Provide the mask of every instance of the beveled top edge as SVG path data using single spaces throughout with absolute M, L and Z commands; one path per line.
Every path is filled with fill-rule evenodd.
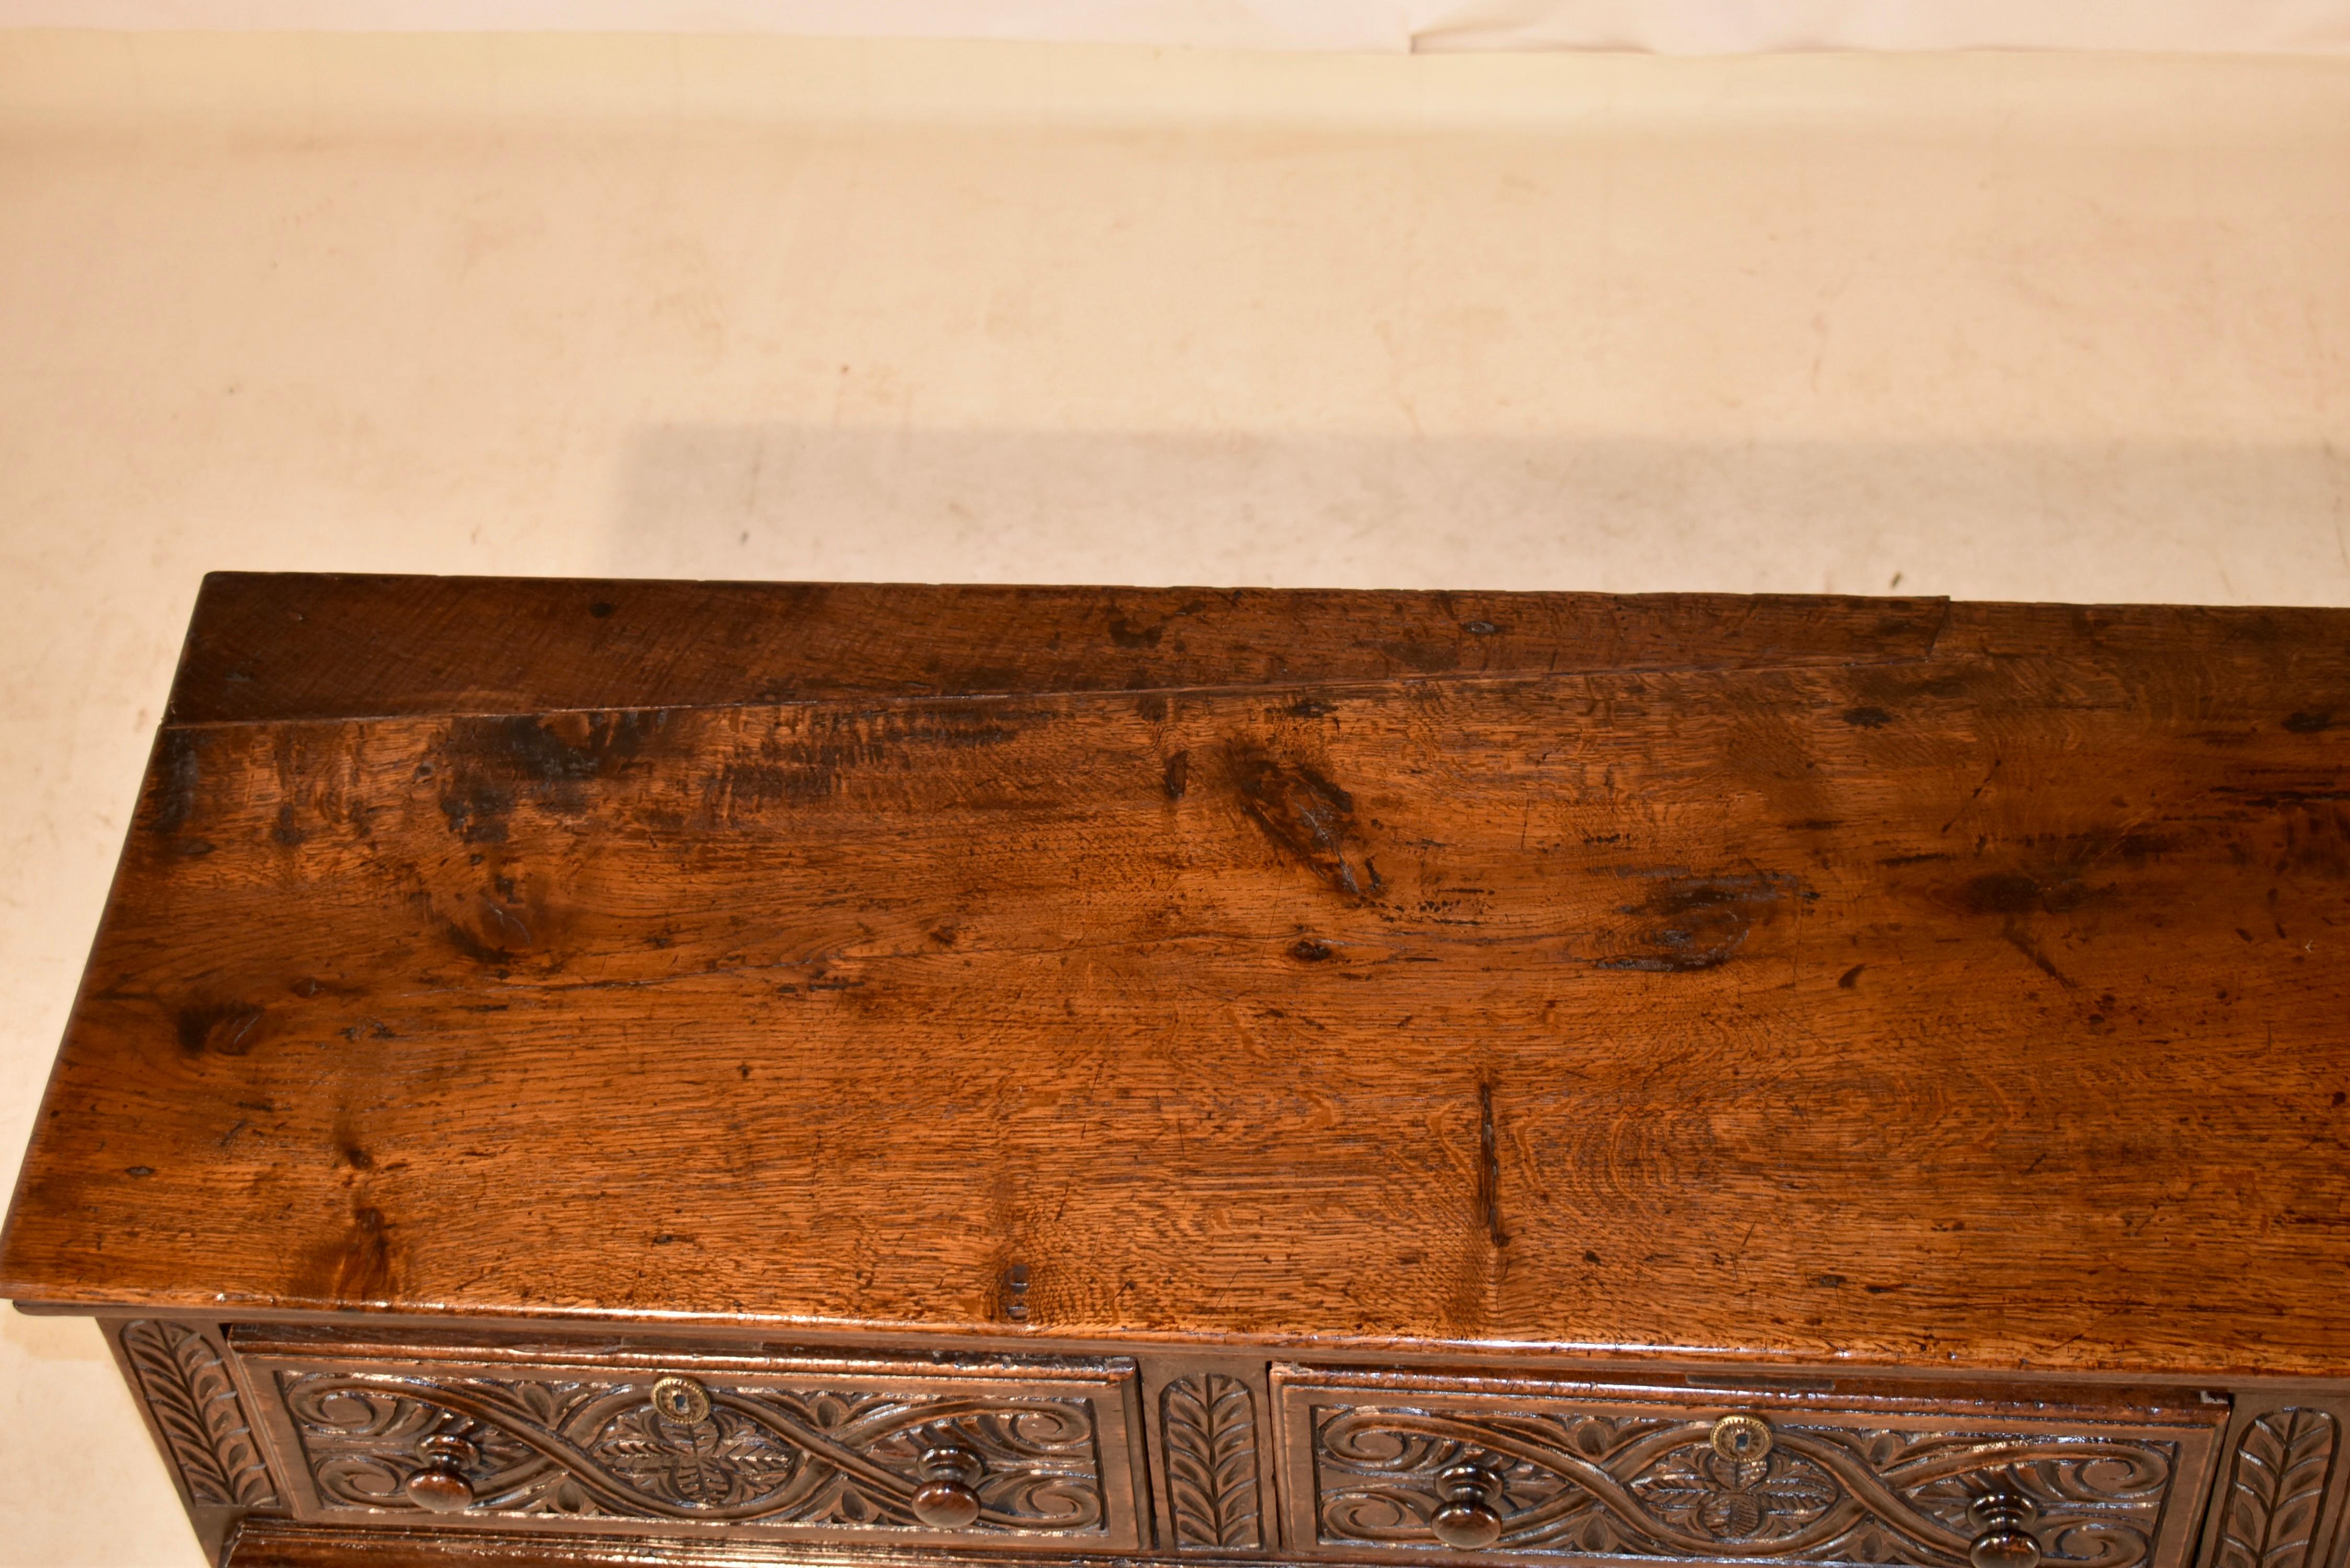
M 1144 692 L 1643 670 L 1890 662 L 1929 657 L 1950 613 L 1945 599 L 1849 597 L 826 583 L 230 573 L 208 575 L 198 597 L 165 717 L 167 726 L 951 697 Z

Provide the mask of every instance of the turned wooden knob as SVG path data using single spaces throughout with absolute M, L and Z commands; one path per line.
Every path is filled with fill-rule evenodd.
M 1479 1465 L 1461 1465 L 1446 1469 L 1438 1478 L 1440 1505 L 1430 1517 L 1430 1529 L 1442 1544 L 1461 1551 L 1477 1551 L 1492 1546 L 1501 1534 L 1503 1521 L 1496 1506 L 1502 1489 L 1500 1476 Z
M 915 1517 L 923 1524 L 941 1529 L 964 1529 L 978 1521 L 983 1503 L 975 1488 L 982 1468 L 978 1458 L 964 1449 L 941 1446 L 926 1451 L 922 1459 L 923 1483 L 914 1491 L 910 1503 Z
M 410 1501 L 417 1506 L 436 1512 L 457 1512 L 471 1507 L 477 1499 L 473 1486 L 463 1472 L 463 1467 L 475 1461 L 479 1456 L 474 1445 L 462 1438 L 445 1434 L 428 1437 L 418 1447 L 427 1464 L 410 1477 L 402 1489 Z
M 1974 1568 L 2038 1568 L 2043 1557 L 2039 1543 L 2025 1527 L 2037 1511 L 2031 1500 L 2016 1492 L 1998 1491 L 1979 1498 L 1970 1506 L 1970 1520 L 1980 1532 L 1970 1544 L 1969 1555 Z

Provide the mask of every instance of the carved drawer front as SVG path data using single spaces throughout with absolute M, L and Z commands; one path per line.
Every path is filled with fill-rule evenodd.
M 353 1347 L 240 1335 L 234 1340 L 294 1516 L 302 1520 L 414 1526 L 475 1523 L 504 1529 L 769 1536 L 791 1539 L 1103 1551 L 1138 1548 L 1136 1373 L 1126 1361 L 893 1360 L 779 1356 Z
M 1947 1568 L 2181 1568 L 2189 1554 L 2226 1407 L 2187 1391 L 2175 1404 L 2043 1402 L 1525 1381 L 1277 1366 L 1273 1370 L 1286 1531 L 1293 1548 L 1353 1556 L 1409 1554 L 1773 1561 Z

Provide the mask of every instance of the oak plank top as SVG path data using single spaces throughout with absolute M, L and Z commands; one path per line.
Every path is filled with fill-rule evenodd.
M 2350 1376 L 2350 611 L 1950 605 L 1932 600 L 775 586 L 241 576 L 209 582 L 0 1251 L 0 1295 L 64 1305 L 640 1317 L 1055 1335 L 1336 1337 L 2152 1376 Z

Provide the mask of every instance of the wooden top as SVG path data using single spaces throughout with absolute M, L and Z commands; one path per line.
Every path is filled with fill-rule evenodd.
M 0 1251 L 0 1294 L 66 1306 L 649 1316 L 1061 1335 L 1312 1335 L 2145 1375 L 2349 1375 L 2350 611 L 1956 606 L 1923 600 L 962 588 L 220 576 L 209 580 Z

